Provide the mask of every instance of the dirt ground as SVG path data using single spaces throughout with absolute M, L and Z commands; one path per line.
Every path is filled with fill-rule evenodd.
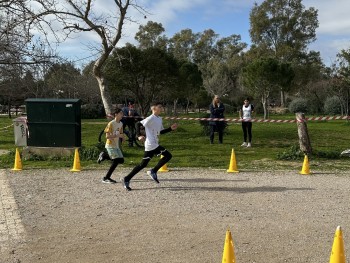
M 131 184 L 133 191 L 129 192 L 125 191 L 119 182 L 114 185 L 100 183 L 106 170 L 83 170 L 74 174 L 67 169 L 57 170 L 25 170 L 17 172 L 9 170 L 0 170 L 0 235 L 0 263 L 77 262 L 166 263 L 221 262 L 226 230 L 231 229 L 237 263 L 328 262 L 337 225 L 342 226 L 346 253 L 350 248 L 350 172 L 315 172 L 311 175 L 301 175 L 296 171 L 251 172 L 243 170 L 239 173 L 228 173 L 224 170 L 202 169 L 174 169 L 167 173 L 159 173 L 160 185 L 156 184 L 147 177 L 144 170 L 135 177 Z M 112 177 L 116 179 L 127 174 L 130 169 L 118 168 Z

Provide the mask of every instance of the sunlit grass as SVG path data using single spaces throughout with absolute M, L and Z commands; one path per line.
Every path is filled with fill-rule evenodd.
M 298 145 L 297 123 L 253 123 L 253 147 L 248 149 L 240 146 L 243 139 L 240 123 L 229 123 L 225 132 L 223 144 L 217 144 L 218 138 L 215 134 L 215 143 L 210 145 L 208 136 L 204 135 L 202 126 L 196 121 L 190 121 L 178 120 L 179 127 L 176 131 L 160 136 L 160 143 L 173 154 L 173 158 L 168 164 L 168 168 L 175 167 L 210 167 L 220 169 L 227 169 L 230 161 L 231 151 L 234 147 L 238 168 L 242 170 L 261 170 L 300 169 L 303 160 L 285 161 L 276 159 L 278 154 L 289 149 L 294 145 Z M 340 152 L 350 147 L 350 125 L 345 121 L 311 122 L 307 124 L 313 149 L 317 151 L 330 152 Z M 98 142 L 98 135 L 108 122 L 104 119 L 98 120 L 82 120 L 82 145 L 86 148 L 94 148 Z M 1 168 L 8 168 L 13 165 L 14 151 L 15 147 L 14 140 L 13 127 L 6 130 L 0 130 L 0 149 L 11 150 L 11 154 L 0 156 Z M 310 157 L 314 169 L 336 169 L 343 170 L 349 168 L 349 158 L 333 159 Z M 125 157 L 125 167 L 131 167 L 140 162 L 143 155 L 143 148 L 129 147 L 124 143 L 123 150 Z M 72 160 L 64 160 L 26 161 L 26 167 L 32 168 L 61 167 L 71 167 Z M 89 160 L 81 159 L 83 168 L 107 168 L 108 162 L 98 165 L 96 161 L 97 155 Z M 0 129 L 12 123 L 8 118 L 0 118 Z M 165 128 L 174 121 L 163 120 Z M 159 160 L 157 156 L 151 161 L 150 166 Z M 275 119 L 282 119 L 282 116 L 275 116 Z M 289 115 L 287 119 L 293 119 L 293 115 Z M 232 115 L 227 118 L 237 117 Z

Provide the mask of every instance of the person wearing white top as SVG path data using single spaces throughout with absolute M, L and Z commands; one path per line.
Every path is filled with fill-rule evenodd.
M 162 118 L 159 116 L 163 108 L 162 103 L 156 102 L 151 104 L 152 115 L 149 116 L 140 122 L 145 128 L 146 137 L 142 135 L 138 136 L 138 140 L 145 141 L 145 149 L 143 158 L 140 164 L 135 167 L 128 175 L 123 178 L 121 178 L 124 188 L 128 191 L 132 190 L 129 185 L 132 178 L 140 171 L 147 166 L 150 160 L 156 155 L 161 155 L 163 156 L 159 161 L 155 167 L 146 173 L 157 183 L 159 183 L 157 176 L 157 171 L 171 159 L 172 157 L 171 153 L 159 144 L 159 135 L 164 134 L 173 130 L 177 129 L 177 124 L 172 124 L 170 128 L 164 129 L 162 122 Z
M 241 146 L 247 147 L 251 147 L 252 135 L 252 121 L 251 123 L 252 118 L 252 114 L 254 111 L 254 107 L 250 102 L 248 98 L 244 100 L 244 104 L 239 112 L 241 121 L 242 121 L 242 126 L 244 141 Z M 248 136 L 248 140 L 247 142 L 247 138 Z

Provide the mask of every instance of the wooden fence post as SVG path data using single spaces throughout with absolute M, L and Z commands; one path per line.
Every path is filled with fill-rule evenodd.
M 296 113 L 296 117 L 298 130 L 298 134 L 299 140 L 300 150 L 306 154 L 310 154 L 312 153 L 312 149 L 310 140 L 307 127 L 306 121 L 304 113 Z

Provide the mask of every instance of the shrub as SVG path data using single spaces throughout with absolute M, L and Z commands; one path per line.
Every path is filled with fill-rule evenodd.
M 334 115 L 339 114 L 341 113 L 341 109 L 340 100 L 338 96 L 332 96 L 334 97 L 329 97 L 325 100 L 324 107 L 324 112 L 325 114 Z
M 300 150 L 298 145 L 293 145 L 293 146 L 284 151 L 277 154 L 277 159 L 280 160 L 297 160 L 302 158 L 303 157 L 303 153 Z
M 210 134 L 211 128 L 211 124 L 210 126 L 209 121 L 205 120 L 200 120 L 199 122 L 202 127 L 203 127 L 202 134 L 206 136 L 209 136 Z M 210 118 L 210 114 L 206 114 L 202 116 L 200 117 L 202 118 Z M 225 130 L 228 125 L 227 126 L 227 122 L 224 122 L 223 132 L 225 133 Z
M 296 98 L 290 103 L 289 107 L 289 111 L 293 113 L 299 112 L 306 113 L 308 112 L 308 101 L 306 99 L 302 98 Z
M 99 104 L 86 104 L 81 106 L 81 118 L 86 119 L 95 119 L 100 118 L 105 116 L 104 108 L 103 105 Z

